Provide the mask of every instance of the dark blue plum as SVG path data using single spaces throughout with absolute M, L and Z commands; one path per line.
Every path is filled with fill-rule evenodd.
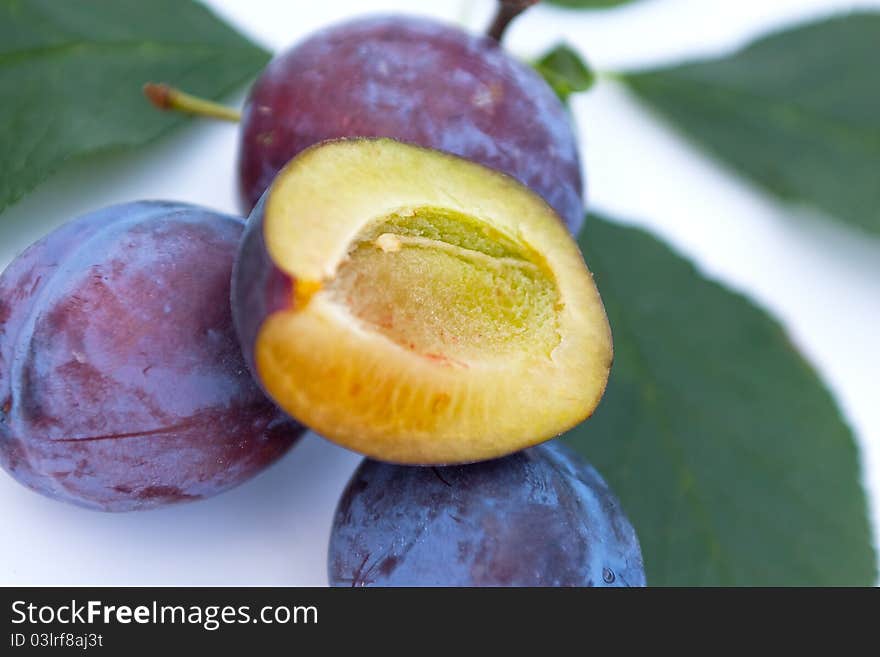
M 334 586 L 645 586 L 645 576 L 638 539 L 620 504 L 596 471 L 557 440 L 496 460 L 471 465 L 438 468 L 406 467 L 365 460 L 353 476 L 338 506 L 331 536 L 328 565 L 330 583 Z
M 115 511 L 139 510 L 211 496 L 248 479 L 284 454 L 303 430 L 268 400 L 248 373 L 233 327 L 229 300 L 232 266 L 244 227 L 243 220 L 181 203 L 141 202 L 114 206 L 71 220 L 27 249 L 0 275 L 0 465 L 21 483 L 45 495 L 93 509 Z
M 360 18 L 326 28 L 274 58 L 254 85 L 244 108 L 239 153 L 239 183 L 244 210 L 249 213 L 281 168 L 301 151 L 324 140 L 351 137 L 386 137 L 452 153 L 509 174 L 545 198 L 575 235 L 583 222 L 582 177 L 576 137 L 567 112 L 549 85 L 530 67 L 507 54 L 495 40 L 466 33 L 454 26 L 428 19 L 398 15 Z

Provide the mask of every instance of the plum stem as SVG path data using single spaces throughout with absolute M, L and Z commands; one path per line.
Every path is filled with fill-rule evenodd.
M 233 108 L 202 98 L 188 94 L 180 90 L 163 83 L 151 83 L 144 84 L 143 93 L 156 108 L 167 111 L 174 111 L 192 115 L 234 122 L 239 122 L 241 118 L 241 112 Z
M 509 24 L 519 15 L 531 6 L 537 4 L 539 0 L 499 0 L 498 8 L 492 23 L 487 31 L 487 36 L 500 43 L 501 42 Z

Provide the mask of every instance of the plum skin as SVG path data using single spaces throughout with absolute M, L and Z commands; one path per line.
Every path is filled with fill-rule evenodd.
M 332 586 L 645 586 L 645 576 L 638 539 L 619 503 L 597 472 L 557 440 L 496 460 L 471 465 L 436 468 L 405 467 L 365 460 L 352 477 L 337 508 L 330 541 L 327 572 Z
M 382 16 L 355 20 L 321 30 L 307 40 L 274 58 L 254 85 L 243 110 L 238 162 L 241 202 L 248 214 L 280 169 L 303 149 L 325 140 L 344 137 L 388 137 L 455 154 L 509 174 L 541 195 L 561 216 L 572 233 L 577 233 L 583 221 L 582 180 L 577 144 L 567 112 L 550 87 L 536 72 L 507 55 L 495 40 L 470 34 L 436 21 L 402 16 Z
M 239 219 L 181 203 L 140 202 L 113 206 L 73 219 L 31 246 L 0 275 L 0 463 L 16 480 L 47 496 L 92 509 L 112 511 L 141 510 L 211 496 L 248 479 L 286 452 L 303 430 L 276 407 L 262 393 L 247 371 L 232 325 L 229 303 L 231 270 L 244 225 Z
M 290 308 L 295 281 L 275 264 L 267 249 L 264 234 L 265 203 L 267 194 L 265 193 L 249 216 L 233 266 L 231 285 L 231 302 L 232 316 L 244 359 L 254 377 L 260 380 L 255 360 L 255 353 L 259 331 L 262 324 L 272 313 Z

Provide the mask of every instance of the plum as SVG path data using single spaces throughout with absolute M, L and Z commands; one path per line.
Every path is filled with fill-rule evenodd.
M 452 153 L 509 174 L 543 197 L 575 233 L 583 222 L 582 182 L 577 143 L 567 112 L 550 87 L 534 70 L 507 55 L 496 39 L 469 34 L 453 26 L 427 19 L 396 15 L 362 18 L 324 29 L 273 59 L 254 85 L 243 109 L 239 153 L 239 181 L 243 207 L 249 212 L 283 166 L 302 150 L 324 140 L 345 137 L 387 137 Z M 491 29 L 499 37 L 504 25 Z M 504 13 L 503 23 L 512 16 Z
M 0 277 L 0 463 L 16 480 L 45 495 L 93 509 L 116 511 L 143 509 L 210 496 L 246 480 L 285 453 L 303 430 L 268 400 L 247 371 L 232 324 L 229 300 L 232 264 L 243 231 L 244 221 L 195 206 L 162 202 L 136 202 L 108 207 L 68 222 L 24 251 Z
M 579 248 L 551 208 L 532 191 L 509 176 L 462 158 L 386 138 L 327 141 L 302 152 L 281 171 L 251 216 L 233 272 L 233 314 L 248 363 L 268 394 L 288 413 L 323 436 L 375 459 L 412 464 L 452 464 L 498 457 L 559 435 L 591 415 L 603 394 L 612 361 L 611 333 L 602 302 Z
M 405 467 L 365 460 L 353 475 L 337 508 L 331 535 L 328 560 L 329 579 L 332 586 L 645 586 L 645 577 L 639 542 L 619 503 L 597 472 L 557 440 L 501 459 L 470 465 L 436 468 Z

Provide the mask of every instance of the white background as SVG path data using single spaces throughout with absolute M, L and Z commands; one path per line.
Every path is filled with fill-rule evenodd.
M 877 396 L 880 367 L 880 241 L 807 211 L 781 206 L 729 172 L 653 118 L 614 83 L 604 82 L 574 101 L 592 206 L 649 229 L 694 260 L 705 273 L 743 292 L 776 315 L 827 382 L 859 438 L 876 536 L 880 488 L 880 404 Z M 85 511 L 37 496 L 0 471 L 0 584 L 326 585 L 326 548 L 335 501 L 360 458 L 311 435 L 278 464 L 247 484 L 213 499 L 152 512 L 116 515 Z M 880 1 L 786 0 L 645 0 L 626 8 L 602 12 L 574 12 L 539 6 L 520 19 L 508 34 L 507 46 L 519 56 L 533 56 L 563 38 L 576 45 L 598 70 L 613 70 L 726 52 L 773 28 L 857 6 L 880 8 Z M 236 129 L 230 125 L 199 122 L 136 154 L 98 158 L 70 167 L 5 213 L 0 222 L 0 265 L 53 227 L 73 216 L 107 204 L 143 198 L 174 198 L 236 212 L 235 177 Z M 318 27 L 367 11 L 402 10 L 452 20 L 477 31 L 487 23 L 493 0 L 369 1 L 211 0 L 210 5 L 260 43 L 274 50 L 286 47 Z

